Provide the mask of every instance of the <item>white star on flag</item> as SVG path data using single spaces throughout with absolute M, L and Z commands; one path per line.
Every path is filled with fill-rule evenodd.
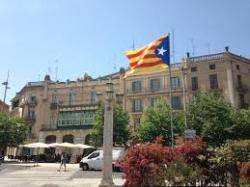
M 162 45 L 162 47 L 157 49 L 158 51 L 158 55 L 160 55 L 164 56 L 164 52 L 168 51 L 164 49 Z

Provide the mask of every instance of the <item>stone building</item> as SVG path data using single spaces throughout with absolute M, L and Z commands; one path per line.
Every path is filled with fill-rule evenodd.
M 9 108 L 10 106 L 2 101 L 0 99 L 0 112 L 7 113 L 8 115 L 9 111 Z
M 40 141 L 48 143 L 60 142 L 88 143 L 88 135 L 93 123 L 93 118 L 98 102 L 103 102 L 107 83 L 110 76 L 114 85 L 115 97 L 115 101 L 121 104 L 131 117 L 130 123 L 133 128 L 137 128 L 140 123 L 142 112 L 145 107 L 154 105 L 161 98 L 165 98 L 170 104 L 171 99 L 173 110 L 183 110 L 184 104 L 192 100 L 197 91 L 208 91 L 212 90 L 220 93 L 233 105 L 239 108 L 247 107 L 250 102 L 250 60 L 241 56 L 231 53 L 226 48 L 226 52 L 195 57 L 190 57 L 187 53 L 187 57 L 181 63 L 171 64 L 172 74 L 171 78 L 172 98 L 170 99 L 170 81 L 168 69 L 160 72 L 124 77 L 124 71 L 94 79 L 87 75 L 77 81 L 55 82 L 51 80 L 49 76 L 45 77 L 44 81 L 38 82 L 30 82 L 22 88 L 12 100 L 12 114 L 18 115 L 24 117 L 27 121 L 29 125 L 29 136 L 27 141 Z
M 12 111 L 19 111 L 18 115 L 25 118 L 29 126 L 29 137 L 27 138 L 27 142 L 39 141 L 49 143 L 60 142 L 83 143 L 88 143 L 88 137 L 89 131 L 92 127 L 94 114 L 99 102 L 103 102 L 105 95 L 106 85 L 109 81 L 109 77 L 103 77 L 94 79 L 87 75 L 83 78 L 76 81 L 56 82 L 51 81 L 49 76 L 47 75 L 43 81 L 37 82 L 30 82 L 22 88 L 12 100 Z M 121 77 L 119 73 L 111 75 L 114 86 L 114 90 L 116 94 L 115 99 L 118 103 L 122 101 L 120 96 L 122 96 Z
M 227 47 L 225 52 L 195 57 L 190 57 L 188 53 L 186 58 L 180 63 L 172 64 L 172 73 L 171 77 L 172 93 L 172 107 L 176 110 L 182 110 L 184 105 L 193 99 L 194 95 L 199 91 L 205 92 L 212 91 L 218 92 L 229 102 L 236 107 L 241 108 L 249 107 L 250 101 L 250 60 L 241 56 L 230 53 Z M 142 112 L 145 107 L 154 105 L 161 96 L 170 103 L 170 80 L 168 70 L 163 70 L 162 72 L 150 73 L 142 75 L 132 76 L 125 78 L 124 107 L 132 115 L 132 123 L 134 127 L 137 127 L 140 123 Z

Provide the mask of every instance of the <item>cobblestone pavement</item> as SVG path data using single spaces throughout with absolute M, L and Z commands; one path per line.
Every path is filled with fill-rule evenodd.
M 101 175 L 102 177 L 101 171 L 83 171 L 79 169 L 78 164 L 68 164 L 66 173 L 65 171 L 58 172 L 57 169 L 59 168 L 59 164 L 40 163 L 39 165 L 34 167 L 34 164 L 2 164 L 0 167 L 0 186 L 3 187 L 76 187 L 85 186 L 92 187 L 100 185 Z M 113 175 L 114 181 L 117 186 L 121 186 L 124 182 L 122 179 L 122 173 L 114 173 Z

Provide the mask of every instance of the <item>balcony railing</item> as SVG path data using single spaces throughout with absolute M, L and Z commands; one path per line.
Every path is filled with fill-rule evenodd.
M 158 89 L 154 89 L 150 87 L 143 88 L 139 91 L 137 90 L 135 91 L 131 89 L 127 89 L 127 94 L 145 94 L 152 93 L 156 93 L 160 92 L 158 93 L 165 92 L 170 92 L 170 88 L 169 86 L 167 87 L 163 87 L 162 89 L 162 87 Z M 182 86 L 178 86 L 176 87 L 172 87 L 172 91 L 175 92 L 175 91 L 179 92 L 177 91 L 182 91 Z
M 141 113 L 143 111 L 143 107 L 141 105 L 141 107 L 137 109 L 134 107 L 132 107 L 132 112 L 135 113 Z
M 187 61 L 194 62 L 209 61 L 213 60 L 217 60 L 222 59 L 224 55 L 222 54 L 224 53 L 217 53 L 219 54 L 214 54 L 201 56 L 188 58 Z

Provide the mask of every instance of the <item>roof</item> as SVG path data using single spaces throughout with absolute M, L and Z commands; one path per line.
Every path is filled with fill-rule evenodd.
M 231 57 L 240 59 L 248 63 L 250 63 L 250 59 L 247 58 L 240 55 L 235 54 L 230 52 L 220 52 L 222 53 L 217 53 L 206 55 L 197 56 L 186 58 L 187 61 L 196 62 L 206 61 L 213 60 L 217 60 L 221 59 L 225 57 L 225 55 L 229 55 Z

